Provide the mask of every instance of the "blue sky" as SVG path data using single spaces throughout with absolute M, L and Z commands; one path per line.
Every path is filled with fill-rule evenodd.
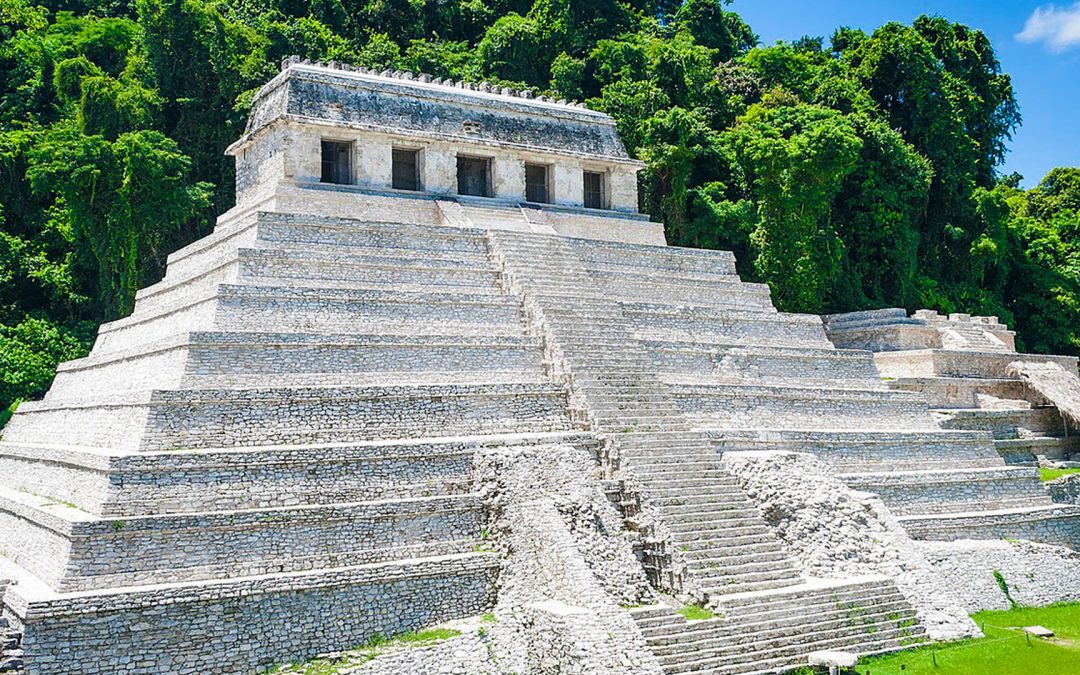
M 1080 166 L 1080 0 L 1049 2 L 986 0 L 921 1 L 917 0 L 817 0 L 809 1 L 775 0 L 734 0 L 729 9 L 739 13 L 765 44 L 811 35 L 827 38 L 837 26 L 845 25 L 870 30 L 889 21 L 908 23 L 921 14 L 936 14 L 984 31 L 990 37 L 1005 72 L 1011 75 L 1024 122 L 1012 139 L 1003 172 L 1017 171 L 1025 177 L 1024 186 L 1031 187 L 1054 166 Z

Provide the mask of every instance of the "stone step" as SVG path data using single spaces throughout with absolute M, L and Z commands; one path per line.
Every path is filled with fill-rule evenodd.
M 673 449 L 668 447 L 643 449 L 627 449 L 623 451 L 625 463 L 634 467 L 640 472 L 674 470 L 715 469 L 717 465 L 715 453 L 709 448 L 698 445 Z M 734 485 L 734 479 L 729 484 Z
M 242 283 L 250 285 L 280 285 L 284 283 L 298 287 L 375 288 L 392 286 L 396 289 L 459 291 L 467 293 L 496 293 L 499 277 L 492 264 L 478 260 L 473 268 L 459 264 L 441 265 L 436 262 L 410 261 L 392 257 L 385 260 L 368 255 L 355 257 L 339 251 L 316 253 L 309 250 L 262 248 L 240 248 L 226 261 L 197 275 L 164 279 L 159 283 L 142 290 L 135 296 L 140 311 L 178 305 L 193 292 L 208 293 L 216 283 Z
M 1043 436 L 1063 433 L 1064 425 L 1056 408 L 1050 407 L 997 410 L 987 409 L 937 409 L 933 410 L 943 428 L 950 429 L 988 431 L 997 439 L 1010 439 L 1031 436 Z
M 746 579 L 751 578 L 755 580 L 792 579 L 799 576 L 789 559 L 782 556 L 774 560 L 741 560 L 737 557 L 728 556 L 723 558 L 694 558 L 687 561 L 687 568 L 694 573 L 700 583 L 707 587 L 719 579 Z
M 734 258 L 730 252 L 662 246 L 653 246 L 586 239 L 569 239 L 559 242 L 559 249 L 572 252 L 586 264 L 604 264 L 635 268 L 654 267 L 663 269 L 734 273 Z M 510 241 L 502 239 L 500 234 L 500 241 L 520 252 L 546 253 L 556 247 L 547 243 L 519 239 Z M 528 256 L 523 259 L 536 258 Z
M 875 361 L 883 376 L 898 378 L 909 377 L 1012 378 L 1009 367 L 1018 358 L 1017 354 L 992 351 L 963 351 L 948 349 L 927 349 L 914 351 L 880 352 L 875 354 Z M 1023 359 L 1032 361 L 1057 363 L 1070 372 L 1075 371 L 1077 366 L 1076 357 L 1070 356 L 1036 355 L 1024 354 Z
M 398 248 L 416 250 L 455 251 L 485 254 L 489 252 L 486 238 L 481 230 L 395 223 L 379 223 L 353 219 L 272 213 L 265 213 L 258 216 L 258 241 L 302 245 L 316 245 L 341 247 L 377 247 L 387 249 Z
M 543 356 L 538 340 L 520 337 L 418 336 L 237 332 L 195 332 L 130 350 L 106 352 L 63 364 L 47 398 L 51 401 L 91 396 L 105 388 L 114 391 L 167 387 L 303 386 L 398 383 L 543 381 Z
M 1001 458 L 994 448 L 990 435 L 984 432 L 930 430 L 926 431 L 884 430 L 851 431 L 847 429 L 817 430 L 771 428 L 767 429 L 709 429 L 708 436 L 720 452 L 786 451 L 812 453 L 840 472 L 867 472 L 903 470 L 1001 467 Z
M 679 432 L 667 432 L 637 433 L 630 435 L 620 437 L 621 442 L 637 447 L 647 447 L 658 443 L 662 444 L 674 441 L 679 443 L 692 442 L 699 442 L 706 437 L 702 432 L 694 431 L 681 431 Z
M 829 613 L 842 614 L 890 613 L 901 620 L 916 617 L 915 611 L 904 597 L 894 592 L 887 592 L 883 594 L 864 593 L 851 599 L 840 601 L 837 596 L 812 596 L 806 599 L 799 599 L 780 606 L 772 605 L 746 613 L 738 613 L 729 619 L 743 625 L 787 625 L 804 623 L 807 616 L 821 616 Z
M 144 394 L 93 398 L 54 404 L 47 402 L 26 402 L 5 428 L 5 440 L 11 442 L 109 447 L 119 450 L 159 450 L 316 443 L 342 443 L 370 440 L 431 436 L 568 431 L 572 425 L 566 411 L 566 393 L 556 386 L 532 383 L 501 383 L 497 384 L 327 387 L 153 390 Z
M 785 670 L 805 664 L 805 657 L 812 651 L 834 650 L 851 645 L 887 645 L 886 649 L 893 650 L 916 644 L 925 639 L 925 634 L 906 627 L 876 631 L 870 636 L 863 628 L 838 621 L 832 624 L 827 624 L 820 630 L 764 640 L 760 642 L 735 645 L 731 651 L 721 652 L 717 655 L 685 662 L 663 663 L 665 673 L 675 674 L 710 673 L 717 675 L 725 675 L 729 673 L 778 672 L 773 670 L 752 671 L 747 664 L 769 664 L 773 667 L 780 666 Z
M 343 256 L 366 253 L 373 249 L 399 256 L 422 256 L 428 259 L 445 256 L 481 261 L 487 258 L 487 246 L 481 232 L 462 229 L 374 222 L 352 219 L 308 217 L 277 213 L 260 213 L 234 226 L 222 229 L 170 255 L 168 259 L 169 276 L 188 277 L 199 274 L 216 265 L 242 247 L 279 248 L 309 251 L 313 254 L 337 254 Z
M 732 538 L 769 532 L 768 526 L 756 512 L 742 519 L 725 517 L 695 521 L 686 521 L 668 518 L 664 519 L 665 525 L 680 545 L 686 545 L 694 541 L 718 541 L 724 538 Z M 754 508 L 748 505 L 749 510 Z
M 847 474 L 839 474 L 840 478 L 852 488 L 877 494 L 896 515 L 988 510 L 1021 506 L 1033 506 L 1049 504 L 1050 500 L 1040 483 L 1036 468 L 1000 467 L 990 468 Z
M 100 519 L 69 505 L 7 489 L 0 489 L 0 511 L 10 523 L 15 541 L 40 541 L 42 546 L 20 551 L 21 557 L 14 561 L 63 593 L 142 584 L 212 579 L 348 566 L 400 559 L 466 553 L 480 542 L 484 517 L 479 496 L 466 495 L 266 509 Z M 55 545 L 68 549 L 67 555 L 56 556 Z
M 760 575 L 746 575 L 742 577 L 703 580 L 702 590 L 707 596 L 712 597 L 735 592 L 755 592 L 781 590 L 798 585 L 803 580 L 793 571 L 790 575 L 778 575 L 774 576 Z
M 711 652 L 715 654 L 736 649 L 749 640 L 758 641 L 772 637 L 783 637 L 786 630 L 789 635 L 807 627 L 807 616 L 813 616 L 812 628 L 820 629 L 851 621 L 852 610 L 835 601 L 805 602 L 795 600 L 787 614 L 778 616 L 764 615 L 734 619 L 727 617 L 675 624 L 660 631 L 643 628 L 642 631 L 656 656 L 675 657 L 664 659 L 669 663 L 682 661 L 680 655 L 701 657 Z M 877 623 L 874 619 L 895 623 L 912 619 L 915 615 L 910 605 L 901 597 L 891 595 L 881 599 L 870 598 L 857 614 L 860 621 L 865 618 Z
M 683 289 L 695 291 L 697 295 L 726 293 L 730 294 L 763 295 L 768 299 L 768 287 L 761 284 L 744 282 L 734 275 L 700 275 L 688 274 L 674 275 L 660 271 L 645 270 L 591 269 L 586 272 L 593 284 L 589 286 L 574 285 L 560 276 L 553 277 L 554 287 L 545 284 L 545 290 L 549 292 L 553 287 L 588 292 L 594 287 L 609 288 L 622 293 L 628 290 L 637 291 L 651 287 L 673 291 L 677 294 Z M 555 258 L 552 262 L 554 267 L 560 262 L 573 263 L 565 258 Z
M 481 249 L 469 251 L 451 249 L 421 248 L 424 242 L 420 239 L 410 242 L 409 247 L 372 245 L 343 247 L 332 244 L 295 243 L 276 241 L 255 241 L 250 248 L 258 250 L 289 255 L 308 255 L 323 258 L 339 259 L 354 263 L 370 263 L 400 268 L 419 267 L 480 269 L 501 272 L 499 265 L 493 261 L 489 252 Z
M 692 460 L 702 460 L 706 458 L 710 461 L 715 461 L 714 455 L 716 450 L 713 444 L 703 440 L 693 441 L 680 441 L 676 440 L 662 441 L 647 445 L 634 445 L 624 442 L 619 434 L 611 435 L 611 440 L 618 445 L 623 456 L 630 461 L 637 462 L 643 465 L 658 464 Z
M 1024 539 L 1076 549 L 1080 548 L 1080 507 L 1070 505 L 1053 504 L 1049 505 L 961 513 L 906 515 L 897 518 L 912 537 L 917 539 L 951 541 L 962 539 Z
M 298 506 L 463 494 L 472 491 L 473 454 L 480 449 L 496 447 L 530 448 L 541 454 L 569 445 L 592 450 L 597 442 L 585 433 L 560 432 L 551 434 L 520 434 L 430 438 L 412 441 L 379 440 L 348 444 L 291 445 L 184 451 L 120 453 L 93 448 L 0 443 L 0 475 L 10 476 L 9 487 L 71 503 L 98 517 L 112 517 Z
M 101 325 L 94 353 L 118 350 L 172 337 L 185 331 L 202 330 L 300 332 L 402 332 L 406 330 L 419 334 L 452 334 L 523 335 L 523 315 L 516 299 L 498 295 L 462 295 L 451 293 L 421 293 L 249 286 L 217 284 L 211 295 L 191 298 L 187 304 L 166 310 L 142 313 L 138 307 L 132 316 Z
M 791 564 L 787 555 L 779 541 L 774 539 L 752 549 L 748 547 L 734 547 L 702 548 L 679 550 L 690 564 L 707 566 L 715 565 L 726 567 L 737 564 L 750 564 L 754 563 L 769 564 L 779 567 L 790 568 Z
M 609 433 L 627 433 L 657 431 L 672 429 L 686 428 L 686 423 L 676 417 L 676 411 L 666 414 L 653 415 L 645 414 L 630 414 L 627 410 L 627 414 L 600 416 L 590 415 L 596 423 L 599 430 Z
M 884 594 L 899 595 L 900 591 L 886 577 L 875 575 L 871 576 L 843 579 L 817 579 L 809 581 L 800 587 L 779 592 L 730 594 L 715 600 L 727 618 L 747 616 L 759 612 L 791 607 L 806 602 L 819 602 L 827 600 L 839 603 L 879 597 Z
M 613 265 L 598 261 L 595 257 L 591 261 L 584 263 L 589 275 L 608 284 L 619 284 L 627 282 L 646 283 L 657 281 L 666 285 L 670 284 L 685 285 L 704 285 L 722 288 L 728 286 L 745 284 L 737 274 L 723 271 L 692 271 L 670 270 L 654 266 L 630 267 L 623 265 Z
M 760 426 L 806 428 L 849 428 L 893 430 L 933 430 L 938 428 L 928 414 L 926 405 L 917 398 L 898 392 L 854 389 L 828 390 L 800 387 L 773 387 L 754 385 L 717 384 L 713 385 L 670 385 L 671 396 L 692 425 L 700 427 L 749 428 Z
M 652 478 L 677 477 L 682 474 L 700 475 L 696 472 L 709 472 L 724 471 L 718 466 L 716 456 L 707 447 L 689 451 L 682 451 L 677 455 L 661 454 L 654 448 L 648 450 L 647 454 L 637 449 L 637 454 L 630 453 L 624 454 L 624 464 L 633 469 L 635 474 Z M 725 481 L 723 474 L 714 474 L 720 479 L 715 483 L 734 487 L 734 481 Z M 673 476 L 665 476 L 665 474 L 676 474 Z
M 691 505 L 687 507 L 662 507 L 658 509 L 662 517 L 669 528 L 677 532 L 698 527 L 708 527 L 716 529 L 729 527 L 736 528 L 749 526 L 762 523 L 760 514 L 744 497 L 741 503 L 735 502 L 723 508 L 709 506 Z
M 923 377 L 919 378 L 896 378 L 887 383 L 892 390 L 914 392 L 920 394 L 932 408 L 980 408 L 979 395 L 986 395 L 1001 399 L 1013 400 L 1041 405 L 1047 402 L 1041 398 L 1029 392 L 1023 382 L 1017 379 L 989 378 Z
M 786 350 L 759 348 L 755 350 L 694 348 L 674 349 L 652 347 L 650 352 L 654 364 L 666 380 L 690 376 L 755 380 L 753 381 L 792 382 L 808 381 L 826 383 L 830 386 L 852 386 L 864 388 L 886 388 L 878 377 L 871 358 L 867 355 L 854 358 L 843 352 L 829 352 L 825 350 L 809 350 L 810 354 L 801 354 Z
M 666 472 L 662 475 L 650 476 L 647 480 L 647 489 L 650 494 L 664 495 L 685 493 L 685 491 L 693 491 L 699 488 L 705 488 L 716 487 L 718 479 L 725 482 L 731 475 L 721 469 L 716 469 L 713 473 L 704 475 L 701 471 L 671 472 Z M 629 468 L 636 474 L 631 464 Z
M 1028 438 L 1000 439 L 994 441 L 994 445 L 998 452 L 1007 464 L 1035 466 L 1037 464 L 1036 455 L 1044 456 L 1050 459 L 1062 461 L 1068 460 L 1074 455 L 1080 453 L 1080 437 L 1036 436 Z
M 698 308 L 631 305 L 624 305 L 623 313 L 630 327 L 641 340 L 717 341 L 750 341 L 761 346 L 782 346 L 797 344 L 808 347 L 830 348 L 831 344 L 826 339 L 820 325 L 795 315 L 759 313 L 747 313 L 719 308 Z
M 622 302 L 662 302 L 676 304 L 691 303 L 697 306 L 748 309 L 763 312 L 774 312 L 768 286 L 744 283 L 735 284 L 731 283 L 711 284 L 699 282 L 688 284 L 664 283 L 661 279 L 650 282 L 616 281 L 605 284 L 603 279 L 595 282 L 610 293 L 609 297 Z M 559 280 L 545 285 L 544 292 L 549 298 L 562 292 L 572 296 L 580 293 L 581 283 L 571 280 Z
M 733 534 L 724 530 L 712 530 L 707 537 L 696 539 L 689 539 L 684 536 L 680 537 L 679 548 L 689 555 L 699 552 L 703 555 L 718 555 L 727 553 L 733 556 L 750 556 L 769 551 L 782 550 L 782 546 L 777 538 L 769 529 L 758 529 L 737 534 Z

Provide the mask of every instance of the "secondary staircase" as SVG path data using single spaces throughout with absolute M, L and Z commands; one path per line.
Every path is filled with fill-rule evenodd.
M 19 675 L 25 671 L 24 667 L 23 652 L 21 648 L 21 632 L 10 626 L 6 618 L 0 616 L 0 672 L 12 675 Z
M 797 597 L 782 596 L 770 597 L 752 593 L 723 597 L 716 617 L 691 621 L 661 605 L 646 606 L 629 610 L 666 673 L 724 675 L 776 672 L 789 669 L 809 651 L 842 651 L 865 654 L 902 649 L 923 642 L 925 635 L 911 607 L 895 587 L 883 589 L 880 578 L 838 584 L 826 581 L 810 585 Z
M 20 629 L 13 625 L 7 616 L 0 612 L 0 673 L 5 673 L 11 675 L 21 675 L 24 671 L 24 665 L 22 645 L 22 633 Z M 0 600 L 2 600 L 9 584 L 8 580 L 0 578 Z
M 730 605 L 731 617 L 719 620 L 719 632 L 704 639 L 668 605 L 633 613 L 668 672 L 752 672 L 758 660 L 773 667 L 797 667 L 819 643 L 867 647 L 864 632 L 881 634 L 871 651 L 899 648 L 892 631 L 911 619 L 910 605 L 900 615 L 870 615 L 867 624 L 833 612 L 843 601 L 826 598 L 823 622 L 793 613 L 787 620 L 799 630 L 770 620 L 777 607 L 817 609 L 822 600 L 820 590 L 802 578 L 761 515 L 720 464 L 720 458 L 707 434 L 694 428 L 668 384 L 660 380 L 649 348 L 634 336 L 634 324 L 619 296 L 625 271 L 633 292 L 665 294 L 678 285 L 681 298 L 694 296 L 696 275 L 702 274 L 726 290 L 724 310 L 735 311 L 747 306 L 772 313 L 767 290 L 738 282 L 730 257 L 661 249 L 491 231 L 492 250 L 504 269 L 508 286 L 522 295 L 530 322 L 543 341 L 554 377 L 569 384 L 574 417 L 602 438 L 605 467 L 622 482 L 620 501 L 629 525 L 645 534 L 644 561 L 653 583 L 667 592 L 694 598 L 720 610 Z M 634 260 L 643 257 L 666 267 L 673 281 L 666 283 L 662 272 L 650 283 L 633 279 Z M 926 633 L 911 623 L 911 641 L 923 640 Z M 719 262 L 726 267 L 719 275 L 700 271 Z M 651 633 L 653 623 L 663 623 L 663 637 Z M 875 585 L 897 591 L 887 579 L 877 579 Z M 763 620 L 741 625 L 739 616 Z M 668 646 L 677 644 L 678 658 L 673 660 Z M 834 589 L 847 593 L 848 585 L 841 583 Z M 872 585 L 861 590 L 873 597 Z M 588 264 L 602 270 L 591 275 Z

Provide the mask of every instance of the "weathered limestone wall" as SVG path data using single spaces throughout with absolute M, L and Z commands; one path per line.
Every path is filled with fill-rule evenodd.
M 1080 602 L 1080 553 L 1066 548 L 1020 540 L 996 541 L 967 539 L 948 542 L 925 541 L 917 542 L 917 546 L 938 571 L 940 577 L 970 613 L 985 609 L 1008 609 L 1011 605 L 995 576 L 995 571 L 1000 574 L 1013 600 L 1020 605 L 1040 606 L 1060 602 Z
M 5 601 L 26 619 L 23 647 L 34 656 L 34 672 L 95 675 L 232 674 L 359 645 L 378 634 L 406 632 L 464 615 L 481 613 L 493 606 L 495 568 L 449 557 L 429 565 L 420 576 L 388 562 L 384 567 L 330 572 L 233 584 L 227 582 L 179 589 L 164 588 L 133 594 L 75 596 L 56 600 L 35 600 L 21 596 L 18 587 L 9 589 Z M 114 656 L 118 639 L 137 657 L 120 663 Z
M 876 352 L 873 359 L 883 377 L 898 378 L 927 378 L 934 377 L 957 378 L 1009 378 L 1009 366 L 1018 358 L 1016 354 L 1005 353 L 935 350 L 924 350 Z M 1077 357 L 1057 355 L 1025 355 L 1024 358 L 1035 362 L 1057 364 L 1066 369 L 1076 369 Z
M 528 225 L 517 204 L 519 200 L 499 200 L 438 194 L 387 192 L 347 186 L 329 186 L 323 183 L 280 183 L 259 208 L 280 213 L 309 214 L 329 217 L 350 218 L 362 213 L 373 221 L 391 223 L 455 225 L 442 219 L 436 200 L 450 197 L 463 203 L 496 211 L 483 225 L 528 231 Z M 642 216 L 619 212 L 544 205 L 543 211 L 546 221 L 562 236 L 649 245 L 662 245 L 666 243 L 662 227 Z
M 373 220 L 432 224 L 440 220 L 432 199 L 458 197 L 457 157 L 489 159 L 490 198 L 470 198 L 491 205 L 515 207 L 526 200 L 525 163 L 545 165 L 548 172 L 548 203 L 541 206 L 557 232 L 569 236 L 664 245 L 663 227 L 638 214 L 637 172 L 644 164 L 628 157 L 610 116 L 575 105 L 535 99 L 502 90 L 414 77 L 379 75 L 346 67 L 292 62 L 257 94 L 246 135 L 227 151 L 236 157 L 238 213 L 252 208 L 312 214 L 354 216 L 361 214 Z M 322 184 L 322 140 L 351 143 L 350 174 L 344 184 Z M 417 151 L 418 191 L 392 188 L 392 153 L 395 148 Z M 602 174 L 603 208 L 584 208 L 584 170 Z M 387 197 L 421 197 L 411 203 Z M 295 188 L 321 187 L 319 194 Z

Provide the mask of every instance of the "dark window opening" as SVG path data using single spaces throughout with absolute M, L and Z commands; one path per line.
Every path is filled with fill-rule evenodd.
M 458 193 L 462 195 L 487 197 L 491 197 L 490 172 L 490 163 L 489 159 L 465 157 L 458 156 L 457 161 L 458 183 Z
M 392 151 L 392 185 L 393 189 L 411 190 L 415 191 L 420 189 L 418 158 L 419 152 L 415 150 L 395 148 Z
M 600 173 L 585 171 L 583 175 L 584 181 L 584 206 L 588 208 L 605 208 L 604 184 L 604 176 Z
M 547 166 L 526 163 L 525 168 L 526 192 L 526 201 L 537 203 L 548 203 L 550 200 L 549 194 L 548 179 L 549 171 Z
M 346 184 L 352 183 L 352 142 L 331 141 L 323 140 L 321 144 L 322 160 L 322 168 L 321 181 L 325 183 Z

